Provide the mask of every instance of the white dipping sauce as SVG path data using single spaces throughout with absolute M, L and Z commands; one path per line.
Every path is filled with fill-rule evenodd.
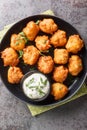
M 24 80 L 23 85 L 23 90 L 26 95 L 27 96 L 32 99 L 39 99 L 43 97 L 48 93 L 50 88 L 50 84 L 46 76 L 40 73 L 34 73 L 32 74 Z

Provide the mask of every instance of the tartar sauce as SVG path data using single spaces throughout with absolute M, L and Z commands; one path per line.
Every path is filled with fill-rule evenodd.
M 32 74 L 25 79 L 23 83 L 23 90 L 26 96 L 27 96 L 32 99 L 39 99 L 43 97 L 48 93 L 50 88 L 50 84 L 46 76 L 40 73 L 34 73 Z

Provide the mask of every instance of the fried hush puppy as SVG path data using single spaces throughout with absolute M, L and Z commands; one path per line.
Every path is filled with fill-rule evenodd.
M 38 65 L 38 70 L 44 73 L 44 74 L 48 74 L 49 73 L 53 70 L 54 64 L 53 60 L 51 56 L 42 56 L 39 58 Z
M 71 75 L 76 76 L 82 71 L 83 67 L 82 61 L 80 57 L 77 55 L 72 55 L 69 59 L 69 66 L 68 64 L 69 71 Z
M 10 46 L 14 49 L 18 51 L 18 50 L 22 50 L 24 48 L 27 41 L 27 39 L 22 31 L 21 33 L 17 34 L 12 34 L 11 39 L 11 41 Z
M 66 42 L 67 44 L 66 32 L 62 30 L 58 30 L 58 31 L 54 33 L 50 39 L 51 44 L 55 47 L 60 47 L 65 46 Z
M 66 64 L 68 61 L 69 55 L 67 50 L 65 49 L 55 49 L 54 52 L 54 62 L 57 64 Z
M 39 24 L 40 30 L 48 34 L 53 34 L 58 28 L 57 24 L 55 23 L 53 19 L 45 19 L 47 18 L 43 19 L 42 22 L 41 20 Z
M 65 67 L 61 65 L 62 66 L 55 67 L 55 68 L 53 72 L 53 78 L 56 82 L 60 82 L 61 83 L 65 81 L 68 75 L 68 69 Z
M 65 46 L 69 53 L 70 52 L 76 54 L 77 53 L 81 50 L 84 45 L 83 40 L 80 39 L 79 35 L 74 35 L 70 36 L 67 42 L 66 46 Z
M 13 48 L 9 47 L 5 49 L 1 52 L 1 58 L 3 59 L 4 65 L 5 66 L 9 66 L 7 65 L 12 66 L 16 66 L 19 62 L 18 54 L 17 53 Z
M 33 41 L 38 33 L 39 31 L 39 27 L 34 21 L 30 21 L 23 30 L 23 31 L 28 39 L 31 41 Z
M 35 40 L 36 44 L 36 46 L 40 51 L 44 51 L 49 49 L 51 47 L 50 43 L 50 39 L 49 41 L 48 36 L 44 35 L 42 36 L 37 36 Z
M 27 47 L 23 49 L 23 59 L 25 64 L 34 65 L 37 61 L 39 57 L 40 54 L 38 49 L 32 45 L 28 46 Z
M 7 74 L 8 80 L 8 82 L 14 84 L 15 84 L 19 83 L 21 79 L 23 76 L 23 74 L 20 68 L 18 67 L 10 67 L 8 70 L 8 76 Z
M 52 89 L 51 93 L 54 97 L 55 100 L 59 100 L 63 98 L 68 92 L 69 91 L 67 86 L 61 83 L 53 83 L 52 85 Z

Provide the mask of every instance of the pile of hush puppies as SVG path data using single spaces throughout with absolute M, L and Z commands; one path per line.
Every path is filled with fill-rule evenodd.
M 18 53 L 20 50 L 22 53 L 22 58 L 24 63 L 31 66 L 37 64 L 37 69 L 44 74 L 48 74 L 52 73 L 53 84 L 51 86 L 51 93 L 54 97 L 55 100 L 59 100 L 63 98 L 69 91 L 68 86 L 65 85 L 64 82 L 66 80 L 69 73 L 73 76 L 76 76 L 82 71 L 83 67 L 82 60 L 79 55 L 78 57 L 78 52 L 81 50 L 84 45 L 83 41 L 80 37 L 79 35 L 71 35 L 67 40 L 66 33 L 64 30 L 59 29 L 59 27 L 52 18 L 44 18 L 44 19 L 36 21 L 29 21 L 22 31 L 17 34 L 13 34 L 11 35 L 10 46 L 4 49 L 1 53 L 1 57 L 3 60 L 4 66 L 9 66 L 7 78 L 8 78 L 8 82 L 12 84 L 18 84 L 23 76 L 24 75 L 21 69 L 21 68 L 18 67 L 18 62 L 19 64 L 20 60 Z M 53 48 L 53 53 L 54 51 L 53 58 L 51 55 L 47 55 L 49 54 L 48 52 L 50 48 Z M 43 35 L 39 35 L 40 30 L 42 33 L 43 31 Z M 32 45 L 30 44 L 29 46 L 29 41 L 33 42 L 32 43 Z M 40 54 L 43 53 L 44 55 Z

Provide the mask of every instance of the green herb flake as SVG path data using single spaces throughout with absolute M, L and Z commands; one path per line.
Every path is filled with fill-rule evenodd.
M 47 85 L 47 78 L 44 82 L 44 85 Z
M 39 50 L 40 55 L 45 56 L 45 54 L 44 54 L 40 51 Z
M 34 82 L 34 78 L 33 78 L 29 80 L 28 85 L 29 86 Z
M 21 50 L 17 51 L 19 52 L 19 59 L 22 58 L 23 54 L 23 51 Z
M 29 82 L 32 83 L 34 82 L 34 78 L 32 78 L 32 80 L 31 78 Z
M 18 40 L 15 44 L 15 45 L 19 45 L 19 41 Z
M 28 88 L 33 89 L 31 88 L 36 88 L 38 86 L 30 86 L 28 83 Z
M 43 81 L 42 77 L 40 77 L 41 84 L 42 83 L 45 87 L 47 84 L 47 79 Z
M 37 20 L 36 23 L 38 25 L 40 21 L 41 20 Z
M 46 44 L 47 40 L 45 40 L 44 39 L 43 44 Z
M 24 39 L 26 43 L 27 44 L 29 40 L 26 36 Z
M 24 32 L 22 32 L 18 33 L 22 36 L 25 36 Z
M 45 88 L 43 87 L 45 86 L 40 86 L 41 89 Z
M 26 84 L 26 87 L 28 87 L 28 84 Z
M 43 85 L 43 80 L 41 76 L 40 79 L 40 80 Z
M 38 89 L 39 94 L 41 95 L 45 95 L 45 91 L 44 93 L 41 89 Z
M 25 32 L 21 32 L 18 34 L 22 37 L 19 38 L 26 41 L 24 42 L 27 43 L 29 39 L 28 39 L 24 33 Z

